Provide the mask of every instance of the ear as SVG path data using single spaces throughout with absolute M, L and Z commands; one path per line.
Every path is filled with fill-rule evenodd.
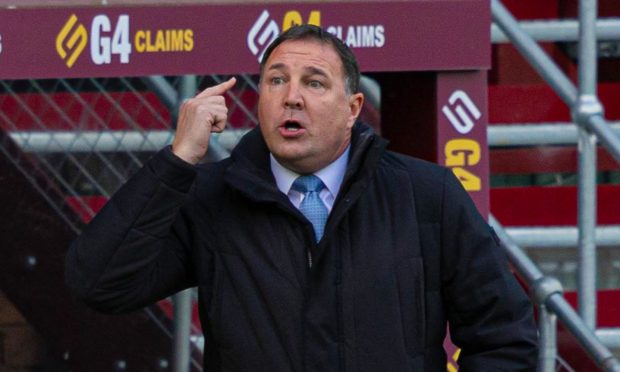
M 349 128 L 352 128 L 355 122 L 361 111 L 364 101 L 364 97 L 363 93 L 359 92 L 359 93 L 352 94 L 349 98 L 349 109 L 350 113 L 349 120 L 347 124 Z

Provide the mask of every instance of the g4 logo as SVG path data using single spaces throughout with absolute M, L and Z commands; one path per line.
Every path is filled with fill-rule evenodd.
M 477 191 L 481 190 L 481 180 L 479 176 L 471 172 L 471 167 L 476 165 L 480 162 L 481 156 L 481 147 L 477 140 L 466 138 L 455 138 L 450 140 L 445 144 L 444 153 L 446 158 L 445 165 L 451 168 L 454 173 L 467 191 Z M 461 90 L 455 90 L 448 99 L 449 105 L 442 106 L 442 111 L 457 132 L 464 135 L 469 133 L 474 127 L 476 121 L 480 120 L 482 114 L 478 108 L 467 94 Z
M 91 42 L 90 47 L 91 53 L 91 57 L 94 63 L 98 65 L 111 63 L 113 54 L 119 55 L 120 63 L 124 64 L 129 63 L 129 56 L 131 53 L 131 44 L 129 41 L 129 16 L 125 14 L 119 16 L 112 37 L 108 33 L 112 30 L 112 25 L 108 16 L 104 15 L 97 15 L 93 20 L 91 27 Z
M 466 134 L 470 132 L 474 126 L 474 122 L 481 118 L 481 114 L 479 110 L 466 93 L 461 90 L 456 90 L 448 99 L 450 106 L 446 105 L 442 106 L 442 111 L 456 130 L 462 134 Z M 456 111 L 456 117 L 454 114 L 452 110 Z
M 270 14 L 267 10 L 264 10 L 249 31 L 247 37 L 247 45 L 251 52 L 257 57 L 259 62 L 261 61 L 264 53 L 269 44 L 275 40 L 280 32 L 280 29 L 275 21 L 271 19 Z M 292 10 L 285 13 L 282 24 L 282 31 L 285 31 L 294 25 L 303 24 L 303 19 L 300 12 Z M 319 26 L 321 22 L 320 11 L 314 10 L 308 15 L 307 23 Z
M 90 50 L 91 60 L 98 65 L 112 63 L 112 55 L 118 55 L 120 62 L 124 64 L 129 63 L 129 58 L 132 46 L 129 41 L 129 15 L 123 14 L 119 16 L 111 36 L 113 24 L 107 15 L 101 14 L 94 17 L 90 26 L 90 36 L 84 24 L 79 23 L 76 15 L 72 14 L 68 20 L 63 26 L 56 38 L 56 49 L 58 54 L 65 62 L 70 69 L 84 50 L 90 39 Z
M 298 25 L 303 24 L 303 20 L 300 12 L 296 11 L 288 11 L 283 18 L 282 29 L 283 32 L 287 30 L 294 25 Z M 306 23 L 318 26 L 322 25 L 321 24 L 321 14 L 319 10 L 314 10 L 309 13 L 308 19 Z
M 263 11 L 248 33 L 247 38 L 247 43 L 250 50 L 257 57 L 259 62 L 261 61 L 266 48 L 276 38 L 279 33 L 278 27 L 276 23 L 273 19 L 269 19 L 271 14 L 266 10 Z
M 86 46 L 88 38 L 86 28 L 80 23 L 79 23 L 76 15 L 72 14 L 59 33 L 56 38 L 56 48 L 57 52 L 62 59 L 65 60 L 67 67 L 71 68 Z

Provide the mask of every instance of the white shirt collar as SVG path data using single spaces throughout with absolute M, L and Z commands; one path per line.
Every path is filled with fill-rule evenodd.
M 330 195 L 326 198 L 322 198 L 330 210 L 337 195 L 345 175 L 350 149 L 350 144 L 341 156 L 327 166 L 314 173 L 318 177 L 321 179 Z M 290 197 L 290 193 L 296 193 L 290 189 L 296 178 L 300 175 L 281 165 L 271 153 L 270 156 L 271 169 L 279 190 Z M 298 204 L 294 200 L 290 200 L 297 206 Z

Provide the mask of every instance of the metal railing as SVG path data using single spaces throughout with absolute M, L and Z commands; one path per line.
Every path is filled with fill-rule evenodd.
M 533 39 L 537 41 L 547 41 L 560 42 L 579 41 L 579 29 L 580 25 L 578 20 L 566 19 L 568 20 L 549 20 L 527 21 L 520 21 L 519 25 L 522 31 L 529 35 Z M 594 26 L 594 31 L 598 40 L 620 40 L 620 18 L 607 18 L 597 20 Z M 493 43 L 504 43 L 511 41 L 501 29 L 501 28 L 494 24 L 491 28 L 491 39 Z
M 81 225 L 96 213 L 95 205 L 88 203 L 90 197 L 105 199 L 114 193 L 152 154 L 171 142 L 174 132 L 173 124 L 179 103 L 185 98 L 195 94 L 199 83 L 205 86 L 216 84 L 220 76 L 200 77 L 172 77 L 96 79 L 0 80 L 0 126 L 7 134 L 0 143 L 0 150 L 33 185 L 75 232 L 79 232 Z M 192 292 L 187 291 L 175 296 L 174 327 L 170 329 L 147 309 L 147 313 L 174 342 L 175 351 L 169 365 L 176 371 L 186 371 L 191 366 L 200 370 L 203 358 L 191 357 L 192 343 L 199 347 L 202 341 L 197 326 L 191 324 Z M 214 138 L 218 141 L 210 147 L 208 157 L 214 160 L 226 156 L 242 134 L 256 124 L 256 119 L 245 114 L 255 110 L 254 106 L 245 107 L 246 102 L 253 103 L 251 97 L 245 101 L 235 94 L 251 96 L 255 90 L 252 76 L 241 76 L 237 85 L 238 90 L 228 92 L 229 115 L 236 118 L 235 127 Z M 147 90 L 151 81 L 157 82 L 159 89 L 156 95 Z M 20 151 L 11 151 L 16 143 Z
M 578 128 L 576 124 L 559 122 L 557 123 L 532 123 L 510 124 L 495 124 L 488 127 L 487 132 L 488 143 L 489 147 L 514 146 L 562 145 L 577 144 L 578 140 Z M 617 136 L 620 136 L 620 122 L 609 122 L 610 126 Z
M 620 163 L 620 138 L 602 117 L 603 109 L 596 95 L 596 64 L 597 60 L 596 45 L 596 0 L 579 0 L 579 55 L 578 62 L 579 85 L 578 90 L 528 33 L 524 32 L 514 18 L 499 0 L 491 0 L 492 19 L 518 50 L 572 110 L 573 119 L 578 127 L 579 166 L 578 171 L 578 224 L 579 236 L 578 299 L 581 318 L 577 315 L 561 295 L 563 289 L 558 281 L 544 275 L 512 240 L 497 220 L 491 216 L 490 223 L 496 230 L 509 254 L 511 261 L 530 286 L 541 312 L 540 322 L 541 346 L 539 365 L 540 371 L 553 371 L 555 367 L 555 314 L 579 341 L 598 366 L 607 371 L 620 371 L 620 364 L 609 350 L 596 336 L 596 250 L 595 232 L 596 226 L 596 151 L 597 138 L 615 159 Z
M 508 254 L 509 259 L 528 285 L 541 314 L 539 321 L 540 336 L 539 371 L 543 372 L 555 370 L 555 361 L 557 356 L 555 315 L 576 338 L 595 362 L 599 366 L 606 371 L 620 372 L 620 363 L 616 360 L 611 352 L 597 337 L 593 331 L 587 326 L 562 295 L 563 289 L 559 281 L 549 276 L 545 276 L 536 265 L 513 240 L 502 226 L 494 217 L 490 216 L 489 223 L 495 230 Z

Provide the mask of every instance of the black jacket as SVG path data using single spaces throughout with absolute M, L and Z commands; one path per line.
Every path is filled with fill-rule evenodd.
M 72 245 L 67 257 L 67 282 L 89 305 L 106 312 L 122 312 L 134 310 L 189 286 L 198 286 L 201 319 L 205 336 L 205 370 L 210 371 L 446 371 L 446 357 L 442 346 L 448 320 L 453 342 L 461 348 L 460 371 L 533 371 L 536 359 L 536 332 L 528 299 L 508 269 L 507 261 L 493 234 L 449 169 L 384 150 L 386 142 L 358 123 L 354 130 L 348 170 L 319 244 L 315 244 L 311 225 L 277 188 L 270 170 L 268 151 L 258 129 L 247 134 L 228 160 L 192 168 L 165 149 L 153 157 L 108 203 Z

